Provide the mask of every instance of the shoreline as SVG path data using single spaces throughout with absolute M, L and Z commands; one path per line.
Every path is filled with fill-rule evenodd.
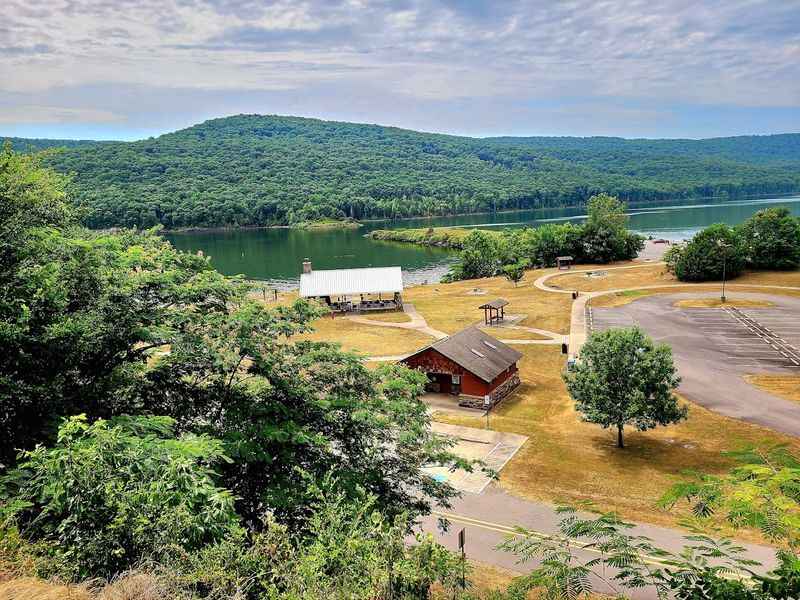
M 289 229 L 309 231 L 322 231 L 341 228 L 345 229 L 361 227 L 368 224 L 383 223 L 391 223 L 416 220 L 427 221 L 439 219 L 500 214 L 508 214 L 547 210 L 561 210 L 585 207 L 585 202 L 576 204 L 563 206 L 517 209 L 504 209 L 493 211 L 484 211 L 438 215 L 426 215 L 399 217 L 392 219 L 378 218 L 363 219 L 351 222 L 341 221 L 329 226 L 315 226 L 299 227 L 295 225 L 235 225 L 207 227 L 194 226 L 175 228 L 163 228 L 162 233 L 167 234 L 206 233 L 253 230 L 284 229 Z M 633 209 L 628 203 L 628 211 L 644 208 L 651 208 L 669 206 L 679 202 L 689 202 L 707 200 L 722 199 L 724 196 L 695 196 L 691 197 L 661 201 L 637 202 Z M 784 194 L 764 194 L 745 195 L 729 198 L 720 205 L 730 202 L 773 199 L 778 200 L 800 198 L 800 192 L 788 192 Z M 450 227 L 469 227 L 469 224 L 447 226 Z M 350 222 L 349 226 L 343 225 Z M 343 223 L 341 227 L 337 223 Z

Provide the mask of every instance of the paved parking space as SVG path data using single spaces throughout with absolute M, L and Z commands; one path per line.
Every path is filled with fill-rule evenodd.
M 714 293 L 680 293 L 644 297 L 621 307 L 588 309 L 587 320 L 591 332 L 613 327 L 639 325 L 655 339 L 671 346 L 682 381 L 679 391 L 691 400 L 723 414 L 766 426 L 795 435 L 800 435 L 800 405 L 771 395 L 748 384 L 742 379 L 742 375 L 754 373 L 783 373 L 800 375 L 800 298 L 750 293 L 735 293 L 736 297 L 768 300 L 776 306 L 761 308 L 678 308 L 673 305 L 679 300 L 704 296 L 713 297 Z

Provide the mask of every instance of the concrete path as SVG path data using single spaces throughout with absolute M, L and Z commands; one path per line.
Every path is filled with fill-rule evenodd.
M 440 481 L 446 481 L 459 491 L 472 494 L 481 494 L 492 481 L 492 477 L 485 469 L 498 473 L 525 443 L 529 438 L 523 435 L 449 424 L 433 422 L 431 426 L 433 431 L 454 441 L 455 445 L 452 451 L 465 459 L 483 461 L 484 468 L 477 468 L 470 472 L 459 469 L 452 471 L 446 467 L 431 465 L 423 470 Z
M 432 534 L 437 541 L 454 551 L 458 549 L 458 534 L 462 527 L 465 531 L 465 551 L 468 558 L 521 573 L 529 572 L 539 563 L 533 562 L 519 565 L 515 556 L 497 549 L 497 545 L 516 532 L 514 528 L 519 525 L 545 535 L 557 533 L 557 525 L 561 517 L 552 506 L 511 496 L 492 483 L 482 494 L 465 493 L 455 501 L 450 509 L 435 512 L 421 521 L 421 529 Z M 683 536 L 690 533 L 654 525 L 638 524 L 628 533 L 650 537 L 656 545 L 669 551 L 676 552 L 689 543 Z M 741 543 L 746 548 L 748 557 L 759 561 L 768 569 L 775 565 L 774 549 L 767 546 Z M 651 589 L 630 590 L 624 589 L 626 597 L 649 600 L 656 598 Z M 590 549 L 580 549 L 581 541 L 576 539 L 576 554 L 583 559 L 598 558 L 597 552 Z M 614 590 L 600 579 L 594 578 L 596 591 L 613 595 Z M 442 533 L 437 526 L 439 518 L 446 518 L 450 523 L 449 531 Z
M 448 334 L 430 327 L 424 318 L 411 303 L 404 303 L 402 311 L 412 319 L 410 321 L 397 323 L 391 322 L 372 320 L 365 317 L 353 316 L 344 317 L 349 320 L 358 323 L 374 326 L 396 328 L 419 331 L 436 339 L 448 338 Z

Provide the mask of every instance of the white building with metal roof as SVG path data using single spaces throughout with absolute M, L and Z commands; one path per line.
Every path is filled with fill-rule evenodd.
M 303 271 L 300 277 L 300 296 L 304 298 L 318 298 L 324 300 L 332 309 L 345 311 L 374 310 L 395 310 L 402 307 L 402 298 L 403 284 L 401 267 L 387 267 L 321 270 L 313 270 L 309 260 L 303 262 Z

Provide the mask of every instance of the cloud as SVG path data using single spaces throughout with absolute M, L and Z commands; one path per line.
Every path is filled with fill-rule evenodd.
M 751 115 L 754 109 L 773 116 L 767 120 L 783 129 L 798 129 L 800 109 L 800 3 L 796 1 L 748 0 L 563 0 L 372 0 L 7 0 L 0 7 L 0 90 L 34 106 L 58 106 L 65 89 L 71 94 L 70 108 L 94 114 L 109 110 L 134 124 L 143 118 L 141 97 L 125 90 L 149 90 L 152 122 L 163 121 L 167 112 L 158 108 L 180 89 L 185 111 L 224 99 L 224 107 L 236 106 L 246 112 L 307 112 L 341 119 L 356 112 L 371 121 L 390 116 L 393 124 L 437 123 L 456 130 L 513 133 L 515 116 L 518 130 L 561 131 L 566 124 L 578 135 L 588 128 L 648 134 L 674 126 L 676 136 L 701 130 L 693 116 L 714 107 L 729 107 L 730 132 L 744 132 L 749 122 L 734 118 L 732 112 Z
M 32 124 L 94 123 L 118 123 L 123 121 L 124 117 L 105 110 L 82 109 L 59 106 L 30 105 L 8 106 L 0 105 L 0 123 L 13 124 L 21 122 Z

